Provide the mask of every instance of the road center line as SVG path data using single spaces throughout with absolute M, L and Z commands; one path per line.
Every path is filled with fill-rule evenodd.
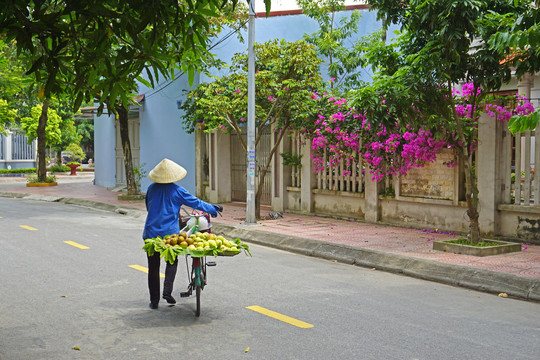
M 38 229 L 25 225 L 20 225 L 20 227 L 28 230 L 35 231 Z
M 80 249 L 89 249 L 89 247 L 82 245 L 72 241 L 63 241 L 67 244 L 71 245 Z
M 270 317 L 284 322 L 301 328 L 310 328 L 314 327 L 314 325 L 304 322 L 282 314 L 269 310 L 259 306 L 253 305 L 255 306 L 250 306 L 246 307 L 246 308 L 262 314 Z
M 143 272 L 148 273 L 148 268 L 142 266 L 136 265 L 129 265 L 129 267 Z M 164 278 L 165 276 L 165 274 L 161 273 L 160 274 L 160 278 Z

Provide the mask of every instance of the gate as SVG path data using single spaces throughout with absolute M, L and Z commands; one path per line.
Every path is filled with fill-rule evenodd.
M 236 133 L 231 133 L 231 197 L 232 201 L 238 201 L 245 202 L 247 189 L 247 156 Z M 262 136 L 256 149 L 256 177 L 255 182 L 257 187 L 262 168 L 267 161 L 270 152 L 271 142 L 271 133 L 268 129 Z M 270 168 L 265 175 L 261 198 L 261 204 L 269 205 L 271 202 L 271 187 L 272 173 Z M 247 134 L 241 134 L 247 142 Z

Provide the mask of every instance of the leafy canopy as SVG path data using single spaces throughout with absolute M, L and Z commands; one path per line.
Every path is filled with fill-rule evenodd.
M 261 44 L 255 44 L 256 66 L 256 124 L 259 136 L 270 125 L 275 131 L 302 127 L 312 110 L 306 100 L 310 100 L 310 91 L 321 87 L 321 78 L 319 72 L 319 65 L 321 61 L 317 56 L 314 47 L 304 41 L 288 42 L 284 40 L 274 40 Z M 247 54 L 236 54 L 232 61 L 231 74 L 200 85 L 189 93 L 183 108 L 186 112 L 184 126 L 188 132 L 194 131 L 198 123 L 202 123 L 207 131 L 219 129 L 225 132 L 234 131 L 240 135 L 245 128 L 247 117 Z

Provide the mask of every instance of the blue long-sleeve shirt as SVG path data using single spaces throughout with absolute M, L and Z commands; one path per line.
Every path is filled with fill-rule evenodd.
M 172 234 L 179 233 L 179 213 L 182 205 L 186 205 L 194 209 L 203 211 L 212 215 L 216 215 L 217 211 L 215 206 L 203 201 L 192 195 L 188 191 L 182 187 L 173 183 L 161 184 L 163 183 L 152 183 L 147 189 L 145 202 L 147 211 L 147 216 L 143 233 L 143 239 L 153 238 Z

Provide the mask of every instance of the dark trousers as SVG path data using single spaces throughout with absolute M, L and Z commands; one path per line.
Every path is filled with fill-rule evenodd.
M 148 260 L 148 284 L 150 295 L 150 301 L 155 304 L 159 303 L 160 297 L 160 266 L 161 260 L 159 252 L 155 252 L 153 256 L 147 256 Z M 178 260 L 177 258 L 173 265 L 167 262 L 166 263 L 165 277 L 164 284 L 163 295 L 171 295 L 173 290 L 173 285 L 177 270 Z

